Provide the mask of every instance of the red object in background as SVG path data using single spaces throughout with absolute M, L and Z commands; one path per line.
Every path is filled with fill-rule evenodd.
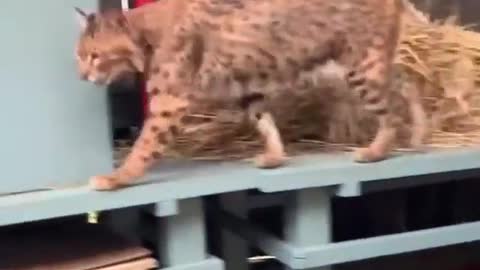
M 146 89 L 146 82 L 142 82 L 141 87 L 142 102 L 144 115 L 144 117 L 145 119 L 148 113 L 148 97 Z M 135 0 L 133 6 L 134 4 L 134 8 L 135 8 L 151 3 L 156 1 L 154 0 Z
M 143 5 L 146 4 L 153 2 L 155 2 L 155 0 L 136 0 L 134 4 L 134 7 L 138 7 Z

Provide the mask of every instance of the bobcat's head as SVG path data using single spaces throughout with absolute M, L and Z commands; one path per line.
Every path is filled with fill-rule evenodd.
M 82 79 L 103 85 L 107 85 L 126 78 L 126 75 L 133 75 L 138 72 L 144 72 L 144 52 L 139 42 L 135 40 L 135 35 L 122 11 L 112 11 L 104 13 L 93 13 L 89 14 L 78 8 L 74 8 L 79 18 L 82 31 L 76 45 L 76 60 L 79 73 Z

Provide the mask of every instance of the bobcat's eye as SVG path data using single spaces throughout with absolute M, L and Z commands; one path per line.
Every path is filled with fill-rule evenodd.
M 91 53 L 90 57 L 91 61 L 93 61 L 99 58 L 99 57 L 98 53 L 94 53 L 96 52 L 92 53 Z
M 91 65 L 96 66 L 98 65 L 100 61 L 100 57 L 98 53 L 94 52 L 92 53 L 91 53 L 89 57 L 90 57 L 89 62 Z

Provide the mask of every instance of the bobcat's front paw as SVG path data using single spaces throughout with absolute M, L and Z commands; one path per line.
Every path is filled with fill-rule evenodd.
M 95 176 L 91 178 L 90 179 L 89 184 L 92 189 L 100 191 L 104 191 L 113 190 L 117 189 L 122 186 L 120 182 L 120 181 L 113 176 Z
M 109 175 L 103 176 L 95 176 L 90 179 L 90 185 L 92 189 L 103 191 L 109 190 L 113 190 L 129 185 L 144 174 L 144 172 L 141 168 L 137 167 L 128 167 L 124 166 L 117 169 L 116 171 Z

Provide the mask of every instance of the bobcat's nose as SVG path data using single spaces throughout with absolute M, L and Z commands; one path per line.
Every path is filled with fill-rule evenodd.
M 87 80 L 89 76 L 87 72 L 83 72 L 81 73 L 80 74 L 80 79 L 83 80 Z

